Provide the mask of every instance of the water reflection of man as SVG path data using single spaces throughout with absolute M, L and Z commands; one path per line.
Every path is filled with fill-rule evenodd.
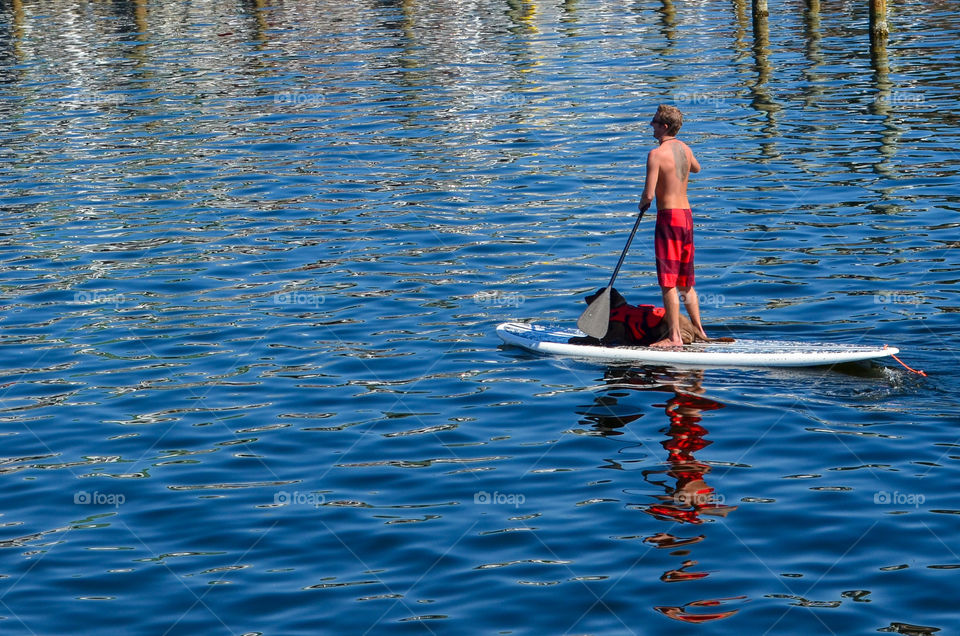
M 611 385 L 645 391 L 664 391 L 674 394 L 664 405 L 670 424 L 664 431 L 667 437 L 661 444 L 668 452 L 666 469 L 642 471 L 645 480 L 665 490 L 665 495 L 654 495 L 658 501 L 645 507 L 644 511 L 660 519 L 693 524 L 703 523 L 699 515 L 725 516 L 737 507 L 723 505 L 704 478 L 710 471 L 710 466 L 695 459 L 694 454 L 712 443 L 704 438 L 708 432 L 701 424 L 702 412 L 724 408 L 723 404 L 702 395 L 702 372 L 668 373 L 648 369 L 643 372 L 609 371 L 605 379 Z M 621 435 L 623 427 L 643 416 L 644 412 L 618 411 L 615 394 L 597 396 L 592 409 L 580 413 L 585 416 L 583 421 L 592 423 L 595 434 L 606 436 Z M 650 478 L 661 474 L 675 481 L 670 485 L 667 479 L 655 480 Z M 660 544 L 651 537 L 648 541 Z
M 668 452 L 667 462 L 670 466 L 665 470 L 648 470 L 643 473 L 646 480 L 665 488 L 667 494 L 656 496 L 662 503 L 651 504 L 644 510 L 660 519 L 695 524 L 703 523 L 699 515 L 725 516 L 737 506 L 726 506 L 716 500 L 714 489 L 705 483 L 705 475 L 710 472 L 710 466 L 695 459 L 694 453 L 713 443 L 704 438 L 708 431 L 700 424 L 702 411 L 723 408 L 723 404 L 702 396 L 678 393 L 667 402 L 665 410 L 670 420 L 670 428 L 666 431 L 667 439 L 660 443 Z M 675 480 L 675 485 L 671 486 L 664 481 L 652 481 L 651 476 L 663 473 Z
M 648 369 L 642 373 L 617 371 L 607 374 L 606 380 L 612 387 L 649 391 L 665 391 L 673 394 L 664 405 L 670 426 L 665 429 L 666 439 L 660 443 L 668 454 L 665 469 L 643 471 L 645 480 L 665 490 L 665 495 L 653 495 L 658 501 L 641 508 L 660 520 L 696 524 L 704 523 L 700 515 L 725 516 L 734 510 L 737 506 L 725 506 L 705 480 L 711 466 L 695 459 L 694 454 L 712 443 L 706 439 L 708 431 L 700 424 L 703 412 L 723 408 L 723 404 L 702 395 L 702 372 L 678 374 Z M 746 596 L 702 599 L 678 605 L 654 606 L 656 611 L 672 619 L 689 623 L 704 623 L 727 618 L 737 613 L 739 608 L 723 609 L 727 605 L 745 600 Z M 622 434 L 618 429 L 642 416 L 643 412 L 615 412 L 618 394 L 612 392 L 595 397 L 595 409 L 583 413 L 594 426 L 594 433 L 606 436 Z M 687 547 L 705 541 L 706 535 L 682 537 L 662 531 L 645 538 L 645 542 L 658 548 L 673 550 L 672 554 L 686 557 L 689 553 Z M 698 561 L 687 558 L 678 567 L 665 571 L 659 579 L 667 584 L 702 579 L 708 577 L 708 572 L 691 571 Z M 657 475 L 666 475 L 664 480 L 651 479 Z M 622 468 L 614 462 L 611 468 Z

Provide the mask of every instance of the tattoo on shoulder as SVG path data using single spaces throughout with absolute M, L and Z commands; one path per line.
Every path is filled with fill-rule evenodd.
M 675 163 L 677 177 L 682 181 L 686 179 L 689 173 L 689 164 L 686 151 L 682 144 L 674 143 L 671 147 Z

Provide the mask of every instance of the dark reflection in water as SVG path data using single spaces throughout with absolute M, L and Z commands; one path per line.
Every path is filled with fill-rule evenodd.
M 723 408 L 722 404 L 706 397 L 677 392 L 668 400 L 665 410 L 671 425 L 666 431 L 667 439 L 660 443 L 668 453 L 667 470 L 643 471 L 646 481 L 664 488 L 667 494 L 657 497 L 661 503 L 649 505 L 644 510 L 661 520 L 695 524 L 702 523 L 701 515 L 725 516 L 736 508 L 715 503 L 713 488 L 707 485 L 705 479 L 710 470 L 710 466 L 696 460 L 694 453 L 709 446 L 711 442 L 705 439 L 708 432 L 700 423 L 702 412 Z M 663 474 L 667 479 L 656 479 L 657 474 Z
M 780 154 L 777 149 L 777 143 L 771 140 L 778 135 L 777 116 L 782 107 L 773 97 L 770 86 L 773 80 L 773 67 L 769 59 L 770 51 L 769 16 L 766 10 L 760 11 L 755 8 L 752 13 L 753 23 L 753 43 L 754 67 L 756 74 L 756 78 L 751 87 L 751 106 L 761 115 L 763 122 L 760 127 L 761 134 L 767 140 L 760 142 L 763 155 L 770 159 L 778 158 Z
M 871 67 L 873 71 L 873 81 L 876 93 L 876 97 L 870 106 L 869 112 L 882 118 L 882 128 L 879 132 L 880 144 L 878 159 L 874 166 L 874 170 L 879 174 L 889 177 L 895 176 L 891 166 L 891 162 L 897 151 L 897 144 L 902 131 L 900 127 L 895 122 L 895 113 L 892 104 L 894 84 L 890 80 L 890 69 L 887 49 L 888 35 L 884 33 L 872 34 L 870 48 Z
M 23 54 L 20 48 L 20 42 L 23 36 L 24 14 L 22 0 L 14 0 L 0 4 L 0 83 L 9 84 L 16 82 L 22 77 L 22 73 L 15 69 L 23 60 Z
M 532 34 L 538 32 L 534 19 L 536 12 L 536 2 L 533 0 L 506 0 L 507 9 L 506 14 L 510 19 L 514 26 L 511 30 L 514 34 L 530 33 Z
M 677 42 L 677 18 L 676 11 L 673 0 L 661 0 L 661 5 L 656 9 L 660 17 L 661 33 L 666 41 L 666 46 L 662 47 L 659 52 L 663 56 L 669 55 L 673 50 Z
M 666 393 L 670 395 L 663 407 L 669 424 L 660 431 L 666 436 L 660 444 L 668 455 L 660 468 L 642 470 L 645 482 L 663 490 L 664 494 L 653 495 L 653 503 L 628 506 L 642 511 L 661 521 L 671 524 L 670 528 L 643 538 L 645 542 L 659 549 L 667 549 L 682 559 L 678 566 L 663 573 L 659 579 L 665 583 L 689 582 L 707 578 L 710 573 L 693 570 L 699 563 L 688 548 L 699 543 L 698 550 L 709 550 L 705 534 L 680 536 L 671 528 L 675 524 L 688 524 L 694 526 L 704 523 L 704 517 L 725 517 L 738 507 L 724 504 L 723 496 L 705 481 L 712 468 L 709 464 L 696 458 L 695 454 L 709 446 L 708 431 L 702 424 L 704 414 L 725 408 L 725 404 L 704 395 L 703 371 L 680 372 L 649 368 L 643 371 L 611 370 L 604 375 L 608 388 L 596 397 L 594 405 L 579 414 L 585 416 L 581 423 L 590 423 L 598 434 L 605 436 L 623 435 L 622 428 L 640 419 L 641 413 L 619 412 L 619 399 L 628 398 L 633 391 Z M 703 612 L 699 608 L 713 608 L 735 601 L 747 600 L 746 595 L 714 599 L 702 599 L 677 605 L 654 607 L 668 617 L 687 622 L 698 623 L 730 617 L 738 612 L 736 608 L 725 611 Z
M 803 18 L 805 38 L 805 47 L 804 54 L 808 64 L 801 73 L 805 81 L 804 90 L 804 107 L 809 108 L 816 108 L 818 99 L 825 93 L 821 85 L 822 76 L 818 74 L 817 70 L 824 62 L 821 46 L 820 0 L 806 0 L 804 5 Z

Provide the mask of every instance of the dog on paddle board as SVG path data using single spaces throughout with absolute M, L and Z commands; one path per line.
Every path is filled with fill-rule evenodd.
M 610 297 L 610 314 L 607 334 L 601 340 L 590 336 L 579 336 L 570 338 L 568 343 L 599 346 L 648 346 L 669 336 L 669 327 L 665 320 L 665 308 L 649 305 L 630 305 L 615 288 L 611 288 Z M 697 333 L 688 317 L 681 315 L 679 319 L 681 338 L 684 344 L 690 344 L 696 342 L 733 342 L 732 338 L 703 339 Z M 589 306 L 606 288 L 600 288 L 593 294 L 586 297 L 585 301 Z

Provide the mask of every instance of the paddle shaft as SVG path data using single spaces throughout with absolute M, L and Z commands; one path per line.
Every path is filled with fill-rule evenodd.
M 640 223 L 644 215 L 645 209 L 640 211 L 636 221 L 630 234 L 608 285 L 608 289 L 613 287 L 614 282 L 619 272 L 627 254 L 633 239 L 638 229 Z
M 632 241 L 642 219 L 645 209 L 641 209 L 637 219 L 615 269 L 608 285 L 583 312 L 577 322 L 578 327 L 586 334 L 599 339 L 605 337 L 609 327 L 610 298 L 612 287 L 623 263 Z

